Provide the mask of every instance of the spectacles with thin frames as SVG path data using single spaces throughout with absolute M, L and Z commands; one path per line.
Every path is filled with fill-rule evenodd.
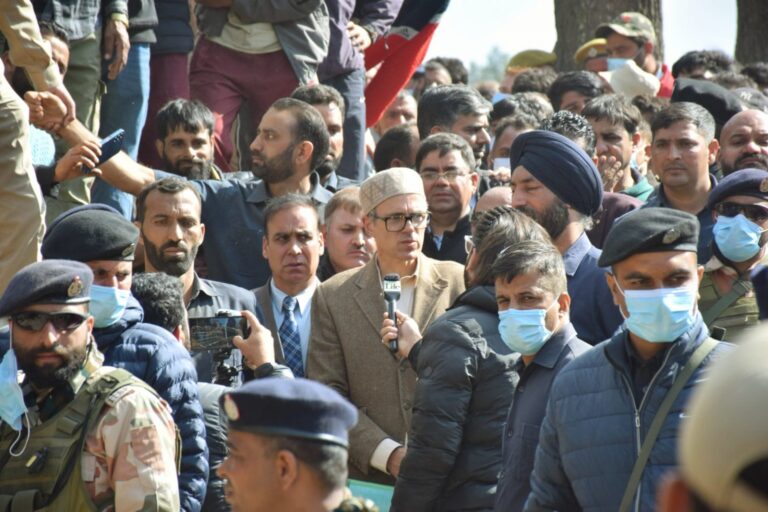
M 399 214 L 395 214 L 381 217 L 372 212 L 370 215 L 373 219 L 385 221 L 385 227 L 388 232 L 399 232 L 405 229 L 406 223 L 410 222 L 415 229 L 425 228 L 431 218 L 429 212 L 414 212 L 409 215 Z
M 423 180 L 427 182 L 431 182 L 435 181 L 439 178 L 443 178 L 448 182 L 453 183 L 457 181 L 461 177 L 465 177 L 469 174 L 454 170 L 450 170 L 442 173 L 435 171 L 424 171 L 420 173 Z

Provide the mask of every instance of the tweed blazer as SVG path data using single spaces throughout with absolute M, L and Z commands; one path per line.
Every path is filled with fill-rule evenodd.
M 403 444 L 409 427 L 416 375 L 407 360 L 399 361 L 380 341 L 380 331 L 386 306 L 381 286 L 376 259 L 362 267 L 345 271 L 320 284 L 313 298 L 311 336 L 307 366 L 307 376 L 334 388 L 359 408 L 358 424 L 350 431 L 350 475 L 354 478 L 393 483 L 395 479 L 369 466 L 372 454 L 382 440 L 389 438 Z M 417 284 L 414 294 L 412 316 L 423 332 L 429 324 L 445 311 L 464 290 L 463 266 L 451 261 L 437 261 L 421 255 L 419 259 Z
M 262 286 L 257 288 L 253 291 L 262 310 L 264 317 L 264 326 L 270 330 L 274 341 L 274 349 L 276 362 L 280 364 L 285 364 L 285 359 L 282 346 L 279 335 L 279 329 L 276 323 L 272 307 L 272 296 L 270 287 L 271 279 Z

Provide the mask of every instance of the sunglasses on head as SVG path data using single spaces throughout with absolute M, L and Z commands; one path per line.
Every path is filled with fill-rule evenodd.
M 21 312 L 10 316 L 15 325 L 25 330 L 37 332 L 41 330 L 49 321 L 57 331 L 69 331 L 78 328 L 87 319 L 87 315 L 69 312 L 52 313 L 38 312 Z
M 735 217 L 739 214 L 743 214 L 748 219 L 757 222 L 762 222 L 768 219 L 768 208 L 764 206 L 755 204 L 744 204 L 728 202 L 717 203 L 714 210 L 720 215 L 727 217 Z

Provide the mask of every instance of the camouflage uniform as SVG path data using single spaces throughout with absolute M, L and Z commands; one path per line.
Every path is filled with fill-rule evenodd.
M 96 421 L 95 427 L 86 435 L 81 461 L 81 470 L 87 494 L 96 502 L 106 501 L 115 504 L 103 510 L 112 511 L 178 511 L 180 507 L 178 490 L 176 429 L 168 404 L 146 388 L 128 384 L 111 394 Z M 37 404 L 29 408 L 29 420 L 33 428 L 52 417 L 69 402 L 61 400 L 62 396 L 74 396 L 88 380 L 103 376 L 115 369 L 102 365 L 104 358 L 92 341 L 88 356 L 80 372 L 70 380 L 70 390 L 52 390 L 43 398 L 27 394 L 27 404 L 32 397 Z M 24 386 L 24 391 L 31 390 L 31 386 Z
M 733 341 L 745 329 L 759 322 L 759 311 L 752 284 L 748 276 L 740 277 L 734 269 L 723 264 L 716 257 L 712 257 L 706 265 L 699 289 L 699 295 L 698 308 L 704 317 L 708 327 L 713 336 L 724 341 Z M 709 319 L 707 312 L 738 283 L 745 291 L 714 319 Z M 729 285 L 728 289 L 721 289 L 724 281 Z M 724 335 L 720 335 L 724 329 Z

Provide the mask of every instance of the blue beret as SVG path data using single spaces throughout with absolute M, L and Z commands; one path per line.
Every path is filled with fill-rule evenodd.
M 607 267 L 636 254 L 652 252 L 677 251 L 697 252 L 699 229 L 699 223 L 697 217 L 689 213 L 674 209 L 661 207 L 647 207 L 630 212 L 619 218 L 613 225 L 607 236 L 603 245 L 602 253 L 598 261 L 598 266 Z
M 93 273 L 87 265 L 74 261 L 53 259 L 30 264 L 22 269 L 12 278 L 0 300 L 0 317 L 7 316 L 33 304 L 82 304 L 90 301 L 90 290 L 93 280 Z
M 126 261 L 133 260 L 139 233 L 139 229 L 108 205 L 92 204 L 72 209 L 58 216 L 48 228 L 43 240 L 41 250 L 44 259 L 58 258 L 86 262 L 97 260 Z
M 513 171 L 518 166 L 522 166 L 562 201 L 583 214 L 592 216 L 600 209 L 603 195 L 603 185 L 600 175 L 591 158 L 576 144 L 562 135 L 548 131 L 535 130 L 521 134 L 516 137 L 510 150 L 510 167 Z
M 252 381 L 230 392 L 224 394 L 220 399 L 222 407 L 229 421 L 229 428 L 239 430 L 278 436 L 293 437 L 330 443 L 348 447 L 348 431 L 357 423 L 357 410 L 335 390 L 317 382 L 301 378 L 293 379 L 272 377 Z
M 751 196 L 763 199 L 768 199 L 768 171 L 760 169 L 749 168 L 739 170 L 732 173 L 721 180 L 710 193 L 708 204 L 708 209 L 712 209 L 717 204 L 730 196 L 743 195 Z

